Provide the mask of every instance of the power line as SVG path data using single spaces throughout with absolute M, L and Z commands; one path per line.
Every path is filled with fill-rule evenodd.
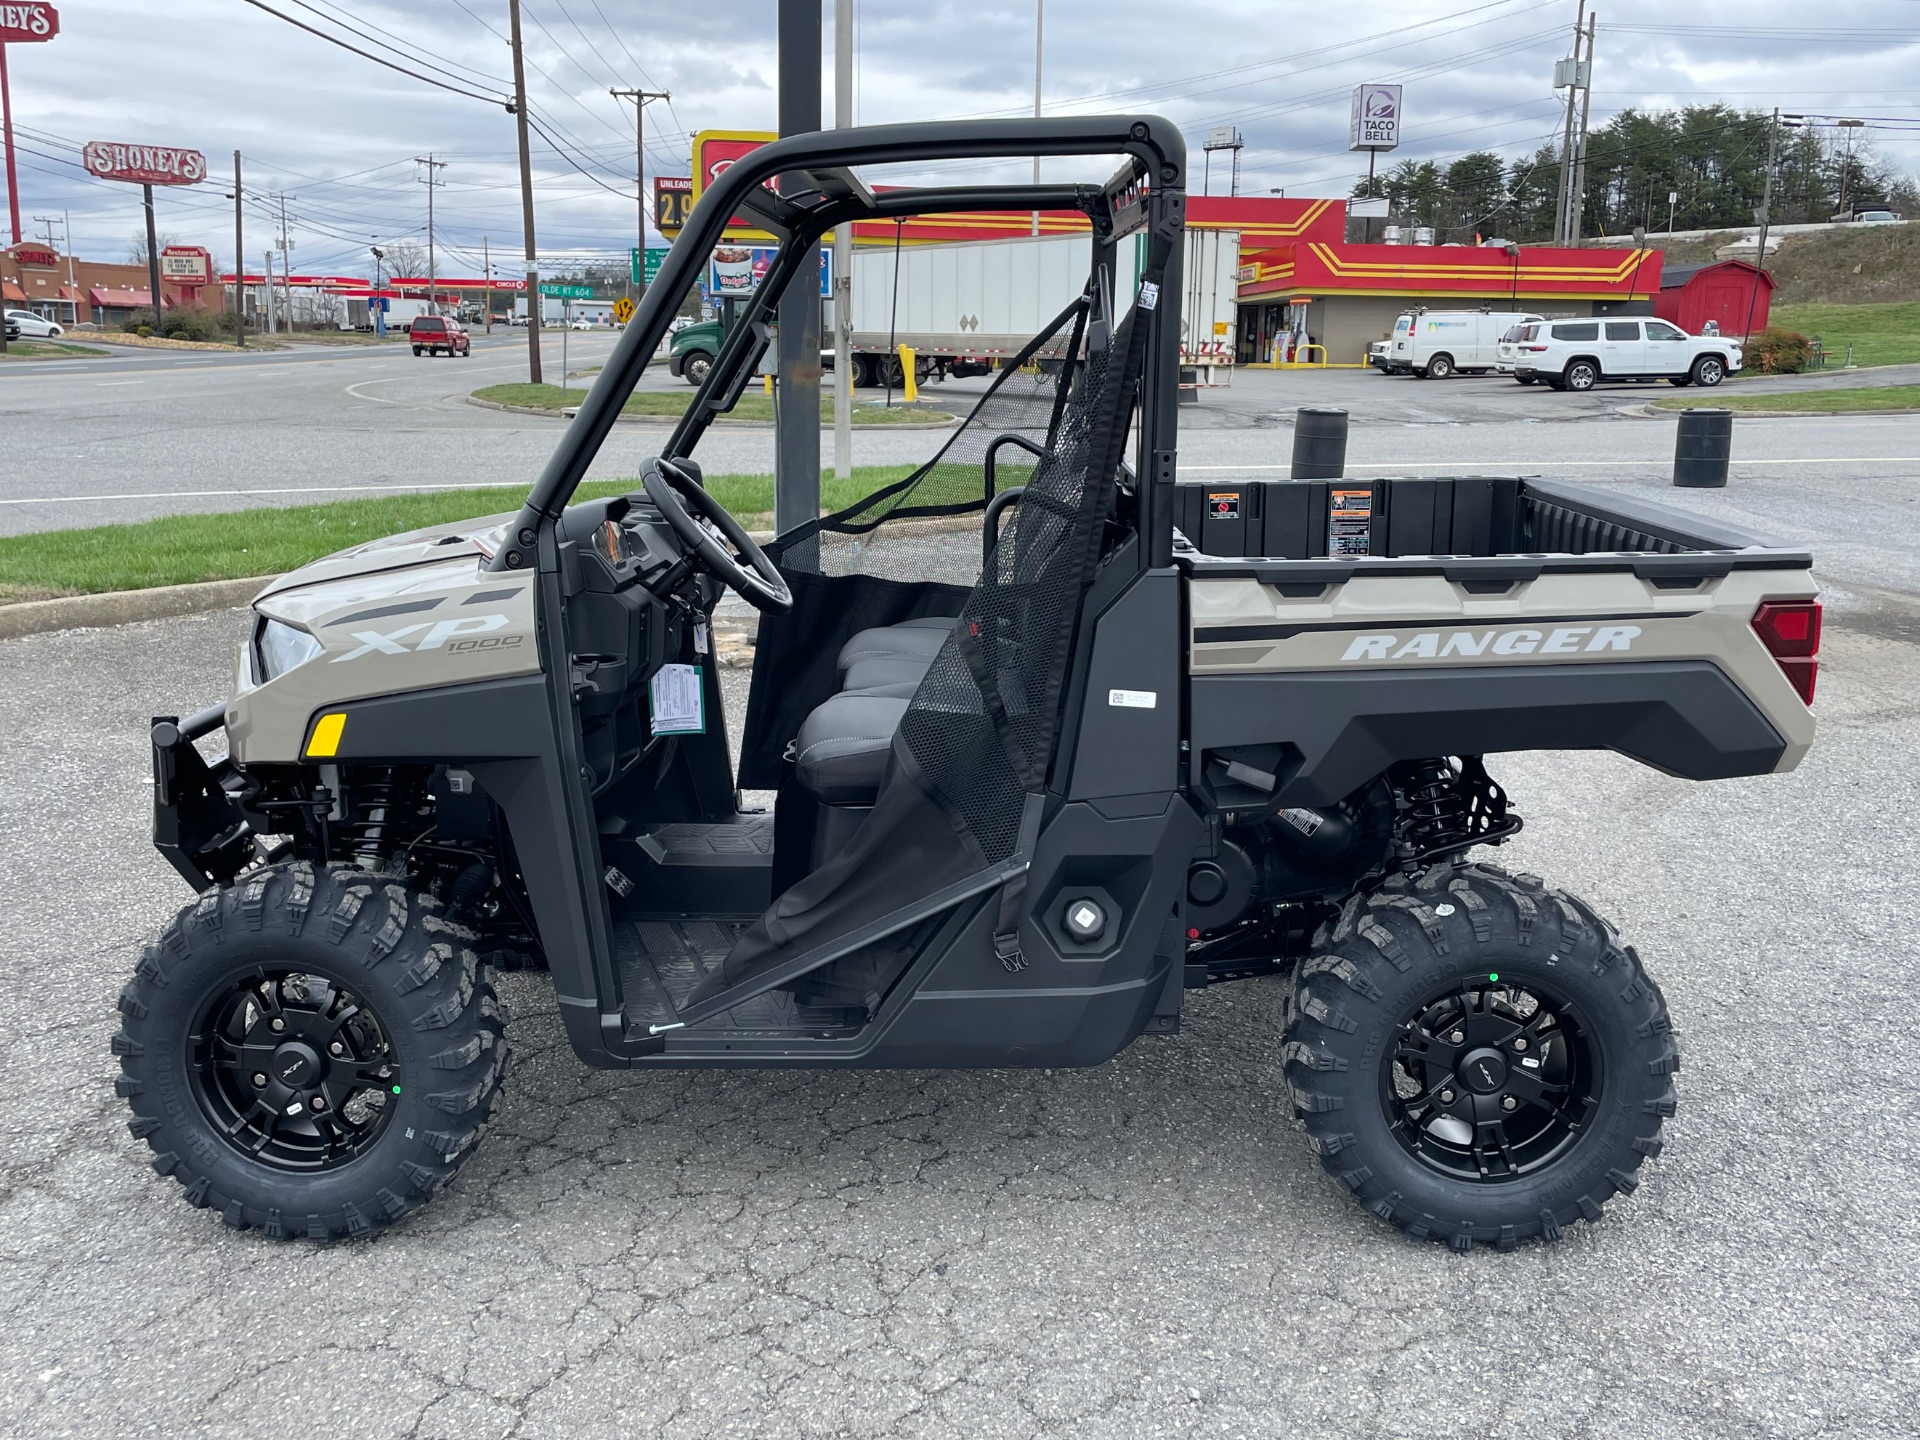
M 260 0 L 243 0 L 248 4 L 318 38 L 422 83 L 470 98 L 497 105 L 506 103 L 506 96 L 484 94 L 423 75 L 341 39 L 276 9 Z

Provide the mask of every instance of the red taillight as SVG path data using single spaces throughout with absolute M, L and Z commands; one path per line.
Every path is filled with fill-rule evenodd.
M 1522 345 L 1520 348 L 1531 353 L 1542 353 L 1546 351 L 1548 347 L 1543 344 Z
M 1820 640 L 1822 608 L 1818 601 L 1763 602 L 1753 616 L 1752 626 L 1804 703 L 1810 706 L 1813 702 L 1817 675 L 1817 656 Z

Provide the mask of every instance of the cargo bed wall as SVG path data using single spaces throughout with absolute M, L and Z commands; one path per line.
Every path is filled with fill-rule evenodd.
M 1773 539 L 1740 532 L 1677 509 L 1589 486 L 1510 477 L 1390 477 L 1371 480 L 1181 482 L 1177 489 L 1176 525 L 1199 552 L 1210 555 L 1301 560 L 1373 557 L 1586 555 L 1595 553 L 1692 554 L 1778 546 Z

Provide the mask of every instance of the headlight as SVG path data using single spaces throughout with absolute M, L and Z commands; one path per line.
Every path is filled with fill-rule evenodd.
M 263 618 L 256 640 L 257 673 L 261 683 L 274 680 L 320 654 L 323 648 L 320 642 L 308 632 L 271 618 Z

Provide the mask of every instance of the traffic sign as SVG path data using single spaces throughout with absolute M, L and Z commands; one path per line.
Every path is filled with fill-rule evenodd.
M 644 252 L 630 246 L 630 268 L 631 282 L 637 286 L 650 286 L 658 275 L 669 251 L 667 247 L 648 247 Z
M 538 287 L 541 294 L 550 298 L 575 299 L 593 299 L 593 287 L 589 285 L 541 282 Z
M 630 321 L 636 308 L 631 298 L 623 296 L 615 301 L 612 308 L 613 317 L 617 323 L 624 325 Z

